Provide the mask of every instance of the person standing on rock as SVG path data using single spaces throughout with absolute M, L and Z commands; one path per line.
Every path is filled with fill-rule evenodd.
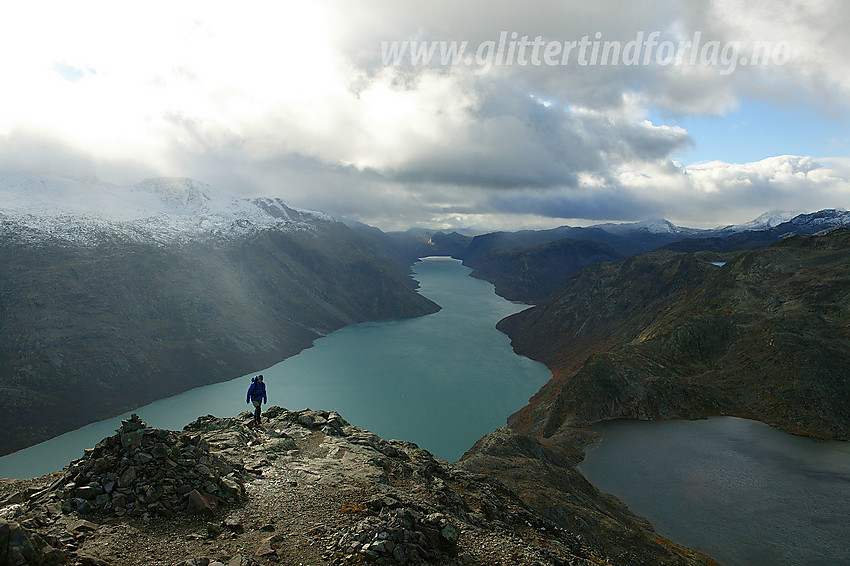
M 252 383 L 248 390 L 246 403 L 253 403 L 255 408 L 254 415 L 254 421 L 257 425 L 261 423 L 261 409 L 262 403 L 267 403 L 266 389 L 263 380 L 263 375 L 261 374 L 252 379 Z

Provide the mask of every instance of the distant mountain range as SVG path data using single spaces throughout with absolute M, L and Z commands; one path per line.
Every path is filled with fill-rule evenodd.
M 800 214 L 784 221 L 772 217 L 762 225 L 724 228 L 717 235 L 704 235 L 698 238 L 688 238 L 666 247 L 676 251 L 710 251 L 723 252 L 744 249 L 755 249 L 794 235 L 810 235 L 839 227 L 850 227 L 850 212 L 844 210 L 829 209 L 806 214 Z
M 415 282 L 381 248 L 325 214 L 293 209 L 278 199 L 244 199 L 222 193 L 191 179 L 153 179 L 128 187 L 0 173 L 0 445 L 1 455 L 77 427 L 198 386 L 228 379 L 271 365 L 310 346 L 314 339 L 348 324 L 370 320 L 418 316 L 437 311 L 440 307 L 415 292 Z
M 707 251 L 722 252 L 763 247 L 784 238 L 798 234 L 809 235 L 842 226 L 850 226 L 850 211 L 831 209 L 808 214 L 777 211 L 765 213 L 751 222 L 712 229 L 697 229 L 678 226 L 664 219 L 652 219 L 642 222 L 617 224 L 609 223 L 586 227 L 565 226 L 547 230 L 525 230 L 513 232 L 495 232 L 472 237 L 454 233 L 435 232 L 419 229 L 402 232 L 384 233 L 377 229 L 363 225 L 352 225 L 353 229 L 372 239 L 405 266 L 427 255 L 451 255 L 473 269 L 472 275 L 492 282 L 499 294 L 511 300 L 536 303 L 563 285 L 571 275 L 583 267 L 606 261 L 612 261 L 663 248 L 679 251 Z

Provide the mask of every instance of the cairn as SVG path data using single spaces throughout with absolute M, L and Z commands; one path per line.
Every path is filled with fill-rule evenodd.
M 213 516 L 221 503 L 233 503 L 243 498 L 245 491 L 239 471 L 226 461 L 211 453 L 209 443 L 199 436 L 149 427 L 134 413 L 130 419 L 124 420 L 115 435 L 103 439 L 94 448 L 86 450 L 82 458 L 71 463 L 63 485 L 57 486 L 63 501 L 63 511 L 67 513 L 75 511 L 82 514 L 108 512 L 118 516 L 132 516 L 155 515 L 171 517 L 177 512 Z

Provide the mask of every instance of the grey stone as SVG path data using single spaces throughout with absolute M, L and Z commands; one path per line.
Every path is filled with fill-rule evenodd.
M 100 527 L 97 524 L 86 520 L 76 520 L 68 523 L 67 528 L 69 531 L 84 532 L 91 532 L 95 531 Z
M 440 536 L 446 541 L 453 544 L 457 542 L 460 534 L 460 530 L 449 522 L 440 532 Z
M 94 512 L 96 509 L 91 501 L 85 500 L 77 497 L 74 501 L 76 506 L 76 510 L 81 514 L 88 514 Z
M 239 533 L 244 531 L 244 527 L 241 521 L 238 518 L 230 517 L 224 521 L 224 526 L 231 531 Z
M 225 497 L 236 498 L 241 497 L 243 491 L 242 487 L 235 481 L 229 478 L 223 478 L 221 481 L 221 490 Z
M 123 433 L 121 436 L 121 444 L 123 449 L 128 453 L 140 448 L 142 444 L 143 434 L 142 430 L 136 430 L 132 432 Z
M 146 464 L 152 461 L 155 458 L 151 454 L 144 452 L 138 452 L 133 458 L 141 464 Z
M 20 524 L 10 521 L 0 520 L 0 557 L 2 566 L 20 566 L 50 564 L 58 563 L 59 557 L 55 550 L 36 534 L 31 532 Z
M 127 501 L 126 495 L 121 493 L 116 493 L 112 499 L 112 505 L 114 509 L 122 509 L 126 507 Z
M 162 443 L 157 443 L 151 450 L 151 454 L 154 458 L 161 459 L 168 457 L 170 455 L 170 451 L 166 445 Z

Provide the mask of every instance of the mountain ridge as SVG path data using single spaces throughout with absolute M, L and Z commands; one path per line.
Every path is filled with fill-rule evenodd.
M 404 264 L 426 255 L 451 255 L 473 269 L 471 275 L 492 282 L 500 295 L 510 300 L 535 304 L 562 285 L 570 275 L 578 269 L 599 261 L 613 261 L 658 249 L 695 252 L 700 251 L 723 252 L 764 247 L 783 238 L 800 234 L 810 235 L 843 226 L 850 226 L 850 213 L 842 209 L 825 209 L 816 212 L 801 214 L 779 211 L 767 212 L 748 223 L 708 229 L 697 229 L 677 226 L 666 219 L 651 219 L 641 222 L 615 224 L 611 223 L 582 227 L 563 226 L 546 230 L 497 231 L 472 237 L 419 230 L 414 231 L 383 233 L 378 229 L 361 225 L 354 228 L 372 239 Z
M 850 296 L 846 268 L 850 254 L 850 230 L 840 229 L 821 236 L 794 236 L 759 250 L 732 252 L 722 268 L 708 262 L 709 256 L 664 250 L 636 256 L 615 264 L 597 265 L 576 274 L 565 287 L 538 306 L 502 320 L 498 327 L 509 335 L 517 352 L 547 363 L 555 376 L 532 400 L 530 404 L 510 418 L 510 425 L 524 432 L 548 437 L 560 430 L 615 418 L 695 418 L 723 414 L 754 418 L 790 432 L 832 439 L 850 439 L 850 413 L 845 408 L 850 400 L 850 355 Z

